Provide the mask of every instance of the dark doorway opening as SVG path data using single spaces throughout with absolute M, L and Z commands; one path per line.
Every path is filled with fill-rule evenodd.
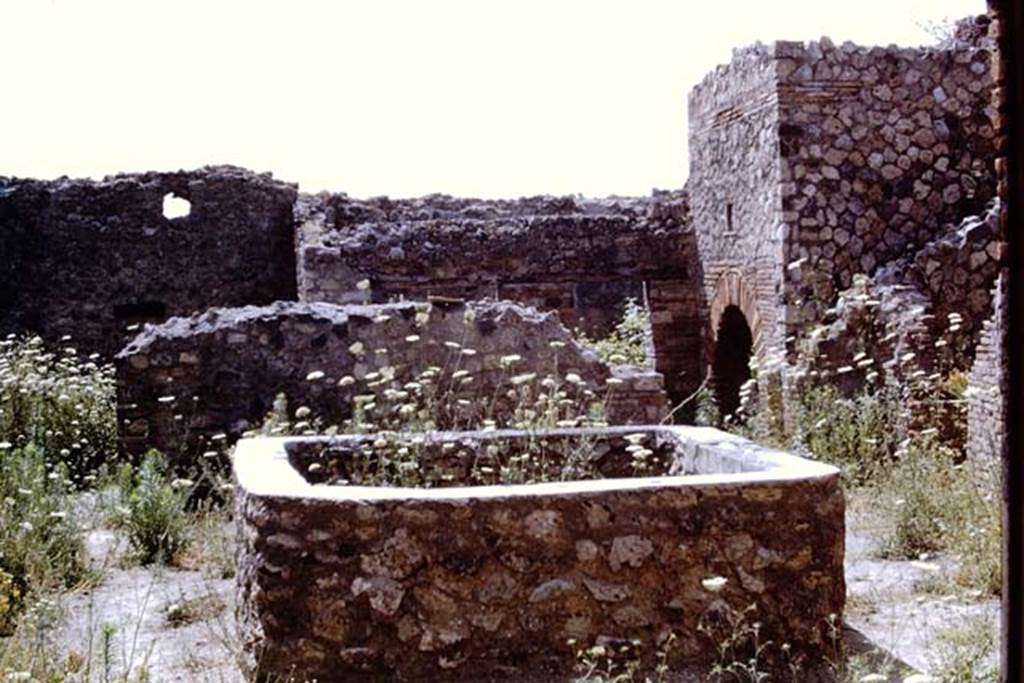
M 719 324 L 712 366 L 712 385 L 719 412 L 723 417 L 734 414 L 740 405 L 740 390 L 743 384 L 750 379 L 750 361 L 753 344 L 752 334 L 744 314 L 736 305 L 730 305 L 724 310 Z

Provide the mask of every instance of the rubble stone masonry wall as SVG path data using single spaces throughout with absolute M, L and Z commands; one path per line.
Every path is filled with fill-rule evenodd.
M 340 303 L 384 302 L 398 299 L 423 300 L 432 297 L 504 299 L 558 313 L 567 327 L 580 329 L 592 336 L 605 336 L 621 317 L 626 299 L 647 300 L 651 310 L 655 368 L 665 376 L 666 387 L 674 401 L 684 398 L 698 386 L 701 376 L 701 310 L 700 272 L 685 192 L 662 192 L 646 198 L 583 199 L 572 197 L 545 197 L 484 201 L 436 195 L 412 200 L 357 200 L 337 193 L 303 197 L 296 210 L 299 227 L 298 263 L 300 300 Z M 363 279 L 371 283 L 368 291 L 356 287 Z
M 267 303 L 296 297 L 292 211 L 297 187 L 234 167 L 214 167 L 188 172 L 117 175 L 98 181 L 65 179 L 42 181 L 0 177 L 0 332 L 33 331 L 52 341 L 68 334 L 81 350 L 112 356 L 134 333 L 126 328 L 145 321 L 160 321 L 174 315 L 187 315 L 212 307 Z M 162 200 L 169 193 L 192 203 L 188 216 L 165 218 Z
M 600 401 L 606 401 L 608 419 L 614 423 L 654 424 L 668 411 L 660 374 L 635 368 L 610 369 L 592 352 L 578 345 L 553 313 L 544 314 L 514 304 L 489 302 L 432 306 L 411 303 L 362 306 L 281 302 L 271 306 L 217 309 L 189 318 L 174 318 L 161 325 L 148 327 L 117 356 L 118 417 L 122 447 L 133 454 L 153 446 L 185 466 L 198 453 L 232 443 L 246 431 L 258 428 L 271 411 L 276 394 L 285 393 L 292 413 L 303 405 L 327 427 L 352 416 L 354 395 L 367 392 L 368 375 L 390 367 L 409 381 L 430 366 L 468 373 L 474 380 L 451 397 L 485 403 L 505 394 L 511 377 L 521 373 L 554 374 L 562 381 L 567 374 L 575 372 Z M 520 356 L 516 364 L 503 368 L 502 356 Z M 359 382 L 338 385 L 346 375 Z M 499 404 L 495 412 L 515 408 Z
M 779 154 L 786 239 L 785 264 L 801 264 L 787 270 L 787 322 L 793 330 L 820 319 L 838 291 L 849 287 L 856 273 L 873 274 L 878 267 L 943 236 L 943 227 L 971 214 L 981 214 L 995 193 L 991 51 L 959 42 L 947 49 L 932 48 L 862 47 L 847 43 L 837 46 L 826 39 L 808 44 L 783 42 L 774 45 L 779 105 Z
M 244 440 L 235 456 L 241 639 L 250 670 L 267 677 L 293 673 L 323 681 L 382 680 L 561 680 L 578 662 L 574 651 L 597 643 L 617 647 L 636 639 L 651 665 L 653 645 L 674 632 L 676 640 L 666 647 L 671 665 L 701 664 L 705 673 L 716 658 L 719 639 L 730 638 L 736 611 L 755 603 L 763 640 L 791 644 L 793 657 L 829 655 L 826 621 L 841 618 L 845 596 L 843 572 L 844 503 L 837 469 L 774 452 L 715 429 L 650 427 L 661 443 L 674 442 L 673 457 L 685 461 L 681 471 L 705 476 L 599 480 L 496 487 L 450 487 L 429 490 L 311 485 L 289 460 L 284 440 Z M 590 438 L 622 437 L 628 430 L 587 430 Z M 703 585 L 713 575 L 727 580 L 719 593 Z M 703 618 L 713 637 L 697 630 Z

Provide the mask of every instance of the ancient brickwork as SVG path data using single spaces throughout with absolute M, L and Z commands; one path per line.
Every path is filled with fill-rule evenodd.
M 779 165 L 779 123 L 777 81 L 771 48 L 757 45 L 734 53 L 733 62 L 718 67 L 691 91 L 689 98 L 690 151 L 690 172 L 687 187 L 702 271 L 705 296 L 713 311 L 732 304 L 741 307 L 753 334 L 755 354 L 764 355 L 769 348 L 779 348 L 783 339 L 779 304 L 782 275 L 782 248 L 781 181 Z M 707 329 L 707 353 L 709 362 L 718 329 Z
M 421 303 L 344 306 L 282 302 L 271 306 L 213 310 L 191 318 L 174 318 L 159 326 L 149 326 L 116 357 L 121 445 L 130 453 L 154 446 L 186 466 L 197 452 L 233 442 L 246 431 L 259 427 L 271 410 L 276 394 L 286 394 L 292 411 L 303 405 L 322 421 L 322 428 L 353 416 L 353 396 L 366 392 L 367 375 L 390 368 L 411 380 L 430 366 L 469 374 L 474 380 L 451 395 L 455 399 L 488 403 L 504 396 L 512 377 L 526 371 L 563 378 L 574 372 L 605 405 L 610 422 L 656 424 L 668 411 L 661 376 L 649 370 L 608 368 L 594 353 L 579 346 L 555 316 L 507 303 L 483 302 L 429 306 Z M 510 412 L 514 407 L 495 402 L 495 413 Z M 504 364 L 502 359 L 511 355 L 520 359 Z M 359 382 L 338 384 L 346 376 Z
M 970 375 L 968 394 L 968 437 L 967 450 L 972 471 L 986 491 L 998 492 L 1002 469 L 1001 462 L 1004 434 L 1005 410 L 1003 399 L 1003 388 L 1006 382 L 1006 359 L 1003 352 L 1002 342 L 1005 331 L 1003 327 L 1004 317 L 997 313 L 1005 308 L 1006 273 L 1003 274 L 994 291 L 995 309 L 991 318 L 985 322 Z
M 677 401 L 696 389 L 702 373 L 699 353 L 701 333 L 699 274 L 685 193 L 660 193 L 648 198 L 612 198 L 594 201 L 570 197 L 543 197 L 506 201 L 483 201 L 434 196 L 413 200 L 356 200 L 341 194 L 304 197 L 297 210 L 299 224 L 299 299 L 343 303 L 438 297 L 503 299 L 558 312 L 565 324 L 594 336 L 605 336 L 620 317 L 627 298 L 650 302 L 656 368 L 664 375 L 670 395 Z M 371 284 L 369 291 L 356 287 L 363 279 Z
M 829 655 L 826 623 L 830 614 L 841 620 L 845 595 L 843 571 L 844 504 L 837 469 L 758 447 L 740 438 L 705 428 L 646 428 L 680 465 L 675 471 L 705 476 L 580 481 L 498 487 L 450 487 L 428 490 L 311 484 L 296 468 L 288 448 L 357 443 L 350 439 L 292 442 L 262 439 L 242 441 L 235 457 L 240 616 L 243 646 L 250 668 L 263 675 L 294 673 L 326 682 L 367 678 L 413 680 L 546 680 L 554 674 L 566 675 L 577 663 L 575 650 L 596 643 L 612 646 L 637 640 L 649 665 L 654 663 L 651 646 L 673 632 L 677 639 L 667 648 L 672 668 L 701 662 L 705 672 L 716 657 L 718 641 L 699 632 L 698 623 L 728 625 L 728 613 L 755 603 L 763 640 L 790 644 L 792 657 Z M 631 430 L 588 430 L 578 439 L 620 439 Z M 487 434 L 439 434 L 441 440 L 477 441 L 477 448 L 487 448 Z M 713 577 L 725 578 L 724 586 L 704 582 Z
M 780 114 L 779 140 L 784 218 L 788 235 L 784 260 L 802 266 L 787 270 L 787 323 L 793 328 L 819 320 L 839 290 L 850 286 L 855 273 L 872 274 L 878 266 L 941 237 L 943 225 L 980 212 L 994 194 L 994 131 L 991 118 L 990 51 L 960 43 L 954 49 L 866 48 L 847 43 L 837 46 L 826 39 L 810 43 L 776 43 L 775 56 Z
M 280 299 L 296 298 L 292 211 L 297 192 L 295 187 L 240 168 L 216 167 L 195 171 L 112 176 L 100 181 L 63 179 L 46 181 L 0 178 L 0 331 L 36 331 L 51 341 L 68 334 L 82 349 L 112 356 L 133 333 L 125 329 L 133 324 L 201 311 L 210 307 L 268 303 Z M 167 193 L 192 202 L 188 216 L 166 219 L 162 204 Z

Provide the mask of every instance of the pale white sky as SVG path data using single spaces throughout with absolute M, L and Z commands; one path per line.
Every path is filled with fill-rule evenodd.
M 123 171 L 168 170 L 226 162 L 272 173 L 309 191 L 328 189 L 356 195 L 416 196 L 433 192 L 486 198 L 546 193 L 646 194 L 653 188 L 680 188 L 686 177 L 686 93 L 710 68 L 729 59 L 732 48 L 758 40 L 831 38 L 869 44 L 918 44 L 931 42 L 922 22 L 984 12 L 984 0 L 739 0 L 713 2 L 641 0 L 409 0 L 317 1 L 201 0 L 0 0 L 0 136 L 0 174 L 38 177 L 99 176 Z

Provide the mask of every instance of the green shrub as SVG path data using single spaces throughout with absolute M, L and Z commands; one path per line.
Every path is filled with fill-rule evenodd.
M 38 337 L 19 339 L 10 337 L 0 342 L 0 442 L 17 448 L 33 444 L 42 447 L 49 461 L 65 463 L 74 482 L 79 483 L 116 452 L 116 407 L 114 373 L 111 365 L 98 363 L 95 356 L 82 360 L 73 348 L 49 352 Z
M 71 486 L 65 469 L 48 463 L 41 448 L 30 446 L 0 451 L 0 564 L 0 635 L 9 630 L 28 593 L 32 591 L 72 585 L 84 576 L 85 569 L 82 536 L 72 517 Z
M 898 420 L 898 403 L 892 391 L 884 388 L 870 389 L 852 398 L 842 398 L 834 386 L 820 385 L 806 389 L 800 397 L 798 407 L 796 445 L 799 449 L 809 451 L 813 457 L 841 467 L 846 475 L 855 483 L 863 483 L 890 466 L 898 446 L 899 434 L 896 427 Z
M 138 560 L 143 564 L 172 562 L 189 544 L 189 517 L 185 509 L 193 482 L 182 479 L 172 479 L 168 473 L 163 457 L 158 451 L 150 450 L 144 456 L 137 470 L 133 471 L 130 465 L 124 465 L 119 469 L 118 477 L 122 500 L 122 506 L 118 523 L 126 530 L 131 548 L 135 551 Z
M 899 461 L 880 485 L 896 512 L 895 522 L 883 545 L 882 551 L 886 556 L 913 559 L 924 553 L 945 552 L 957 560 L 957 583 L 985 594 L 998 593 L 1001 587 L 1001 504 L 994 492 L 982 492 L 963 465 L 958 463 L 958 455 L 956 451 L 938 443 L 932 438 L 917 438 L 899 451 Z
M 646 306 L 631 298 L 626 301 L 623 310 L 623 316 L 608 336 L 602 339 L 592 339 L 577 330 L 576 335 L 581 343 L 594 349 L 605 362 L 614 365 L 625 365 L 644 366 L 649 364 L 647 341 L 650 325 L 650 312 Z
M 994 683 L 999 680 L 998 661 L 995 652 L 998 635 L 998 627 L 991 618 L 984 616 L 969 617 L 961 623 L 946 628 L 937 635 L 931 663 L 936 679 L 950 683 Z

